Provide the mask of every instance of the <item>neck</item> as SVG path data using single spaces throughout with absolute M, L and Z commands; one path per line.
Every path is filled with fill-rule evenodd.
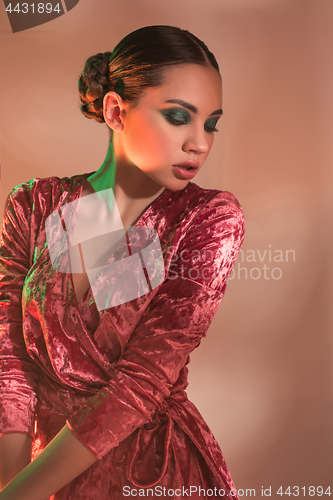
M 105 158 L 100 168 L 93 174 L 87 179 L 92 186 L 96 192 L 111 188 L 114 190 L 115 185 L 116 169 L 116 163 L 115 158 L 112 151 L 112 140 L 110 140 L 109 147 Z
M 110 141 L 106 156 L 100 168 L 87 179 L 96 192 L 112 188 L 117 205 L 122 207 L 126 210 L 138 206 L 146 206 L 159 196 L 166 188 L 158 184 L 146 174 L 133 164 L 130 164 L 124 160 L 114 139 L 114 134 Z

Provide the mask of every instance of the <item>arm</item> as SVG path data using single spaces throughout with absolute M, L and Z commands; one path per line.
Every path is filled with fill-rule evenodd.
M 31 460 L 32 438 L 22 433 L 13 433 L 11 434 L 5 434 L 0 437 L 0 490 L 6 486 L 11 480 L 29 464 Z
M 57 435 L 33 461 L 10 483 L 0 492 L 0 500 L 47 500 L 50 496 L 68 483 L 93 464 L 97 459 L 71 432 L 66 425 Z
M 16 188 L 10 193 L 7 199 L 4 213 L 0 254 L 0 401 L 1 408 L 0 415 L 0 451 L 0 499 L 46 499 L 96 461 L 96 457 L 65 427 L 31 464 L 31 455 L 36 397 L 37 368 L 27 352 L 22 329 L 22 289 L 29 267 L 29 253 L 30 231 L 31 203 L 29 190 L 23 185 Z M 16 475 L 18 480 L 10 482 Z M 53 474 L 58 468 L 59 474 Z
M 7 198 L 3 220 L 0 253 L 0 433 L 4 433 L 0 437 L 0 485 L 3 486 L 31 461 L 31 449 L 33 433 L 36 380 L 36 369 L 26 350 L 22 329 L 22 311 L 21 304 L 22 288 L 29 266 L 30 215 L 31 213 L 29 191 L 26 184 L 13 189 Z

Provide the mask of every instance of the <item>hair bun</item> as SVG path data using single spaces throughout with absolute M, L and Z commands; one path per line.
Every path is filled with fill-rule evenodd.
M 86 62 L 82 73 L 79 78 L 79 95 L 82 102 L 81 111 L 86 117 L 95 119 L 99 122 L 104 122 L 103 111 L 103 100 L 104 96 L 109 90 L 109 64 L 112 56 L 112 52 L 107 52 L 103 53 L 99 53 L 88 58 Z

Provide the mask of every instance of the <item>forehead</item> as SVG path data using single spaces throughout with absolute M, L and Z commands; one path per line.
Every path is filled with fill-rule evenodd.
M 209 66 L 205 66 L 197 64 L 181 64 L 171 66 L 165 69 L 163 73 L 163 84 L 158 87 L 149 87 L 144 94 L 143 98 L 157 103 L 161 101 L 164 102 L 171 99 L 181 99 L 194 105 L 199 109 L 213 108 L 211 112 L 222 107 L 222 85 L 221 78 L 216 69 Z

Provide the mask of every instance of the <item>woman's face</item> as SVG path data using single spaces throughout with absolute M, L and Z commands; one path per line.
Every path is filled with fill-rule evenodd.
M 189 172 L 183 169 L 191 165 L 190 172 L 196 175 L 202 167 L 211 149 L 216 131 L 215 126 L 222 113 L 222 90 L 221 77 L 214 68 L 195 64 L 183 64 L 172 66 L 165 70 L 163 86 L 147 88 L 133 107 L 129 104 L 122 114 L 123 128 L 121 132 L 117 132 L 114 141 L 116 158 L 129 168 L 136 167 L 161 186 L 174 190 L 183 189 L 190 181 Z M 183 164 L 183 168 L 176 166 Z

